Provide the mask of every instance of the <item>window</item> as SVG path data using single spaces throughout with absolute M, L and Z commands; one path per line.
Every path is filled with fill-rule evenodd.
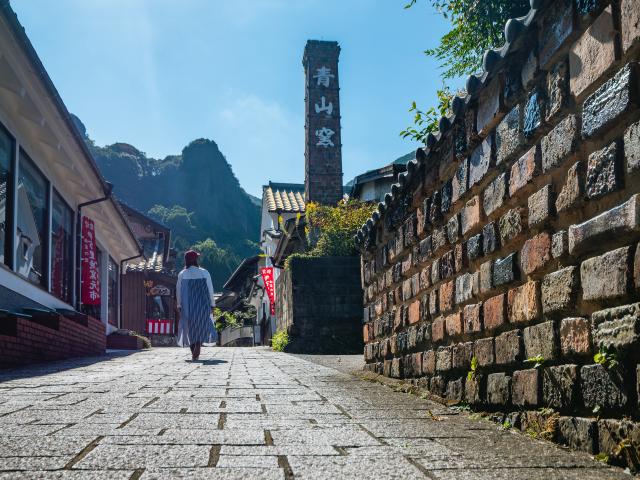
M 33 283 L 47 288 L 48 280 L 47 276 L 48 216 L 47 212 L 48 202 L 48 182 L 22 150 L 20 154 L 19 175 L 17 193 L 18 200 L 17 233 L 16 237 L 18 253 L 16 265 L 18 273 Z
M 51 278 L 51 292 L 60 299 L 68 303 L 72 303 L 73 281 L 73 257 L 74 253 L 73 246 L 73 212 L 58 193 L 54 191 L 52 202 L 52 248 L 51 255 L 52 259 Z
M 0 125 L 0 262 L 5 264 L 11 267 L 11 241 L 10 237 L 12 229 L 11 224 L 13 206 L 12 204 L 13 164 L 14 144 L 13 140 L 4 129 Z
M 118 264 L 109 256 L 108 269 L 108 322 L 113 326 L 118 327 L 118 289 L 119 271 Z

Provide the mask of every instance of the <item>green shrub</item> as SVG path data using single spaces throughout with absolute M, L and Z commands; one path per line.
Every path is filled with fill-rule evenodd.
M 272 337 L 272 347 L 274 351 L 283 352 L 289 343 L 289 338 L 287 330 L 278 330 Z

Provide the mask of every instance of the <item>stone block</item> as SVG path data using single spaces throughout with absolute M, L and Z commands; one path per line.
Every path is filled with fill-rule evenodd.
M 469 188 L 471 188 L 482 180 L 493 163 L 493 138 L 489 135 L 472 153 L 469 162 Z
M 578 396 L 577 394 L 578 380 L 578 367 L 575 365 L 564 365 L 544 368 L 542 373 L 543 379 L 543 404 L 547 407 L 559 410 L 570 410 L 575 408 Z
M 615 76 L 606 82 L 584 101 L 583 105 L 582 132 L 583 138 L 592 138 L 602 133 L 617 124 L 622 115 L 631 110 L 638 108 L 640 83 L 638 76 L 638 64 L 629 62 Z
M 430 383 L 430 390 L 432 394 L 442 397 L 444 397 L 446 390 L 446 381 L 442 376 L 438 375 L 431 378 Z
M 403 301 L 409 300 L 412 297 L 411 280 L 412 279 L 408 279 L 402 282 L 402 295 Z
M 489 260 L 481 264 L 480 269 L 480 293 L 485 294 L 493 289 L 493 261 Z
M 632 352 L 636 351 L 640 345 L 640 302 L 606 309 L 593 313 L 591 318 L 594 326 L 593 335 L 595 345 L 614 349 L 621 352 Z
M 438 293 L 438 289 L 436 288 L 429 293 L 429 313 L 431 316 L 435 316 L 439 311 Z
M 469 170 L 468 159 L 464 158 L 460 163 L 452 179 L 452 202 L 455 203 L 466 193 L 468 186 L 468 180 Z
M 415 297 L 420 291 L 420 273 L 415 273 L 415 274 L 411 276 L 411 282 L 412 296 Z
M 542 310 L 545 315 L 560 314 L 567 314 L 574 310 L 576 306 L 576 299 L 579 288 L 578 268 L 575 266 L 571 266 L 546 275 L 543 280 L 541 290 Z
M 497 365 L 510 365 L 522 361 L 522 338 L 519 330 L 508 331 L 495 337 L 495 361 Z
M 444 247 L 447 243 L 446 232 L 444 227 L 439 227 L 437 228 L 433 228 L 432 233 L 432 250 L 434 254 Z
M 440 305 L 440 312 L 447 313 L 453 309 L 454 301 L 454 297 L 455 283 L 452 279 L 451 281 L 443 283 L 440 287 L 439 299 Z
M 512 383 L 512 403 L 517 406 L 522 407 L 536 407 L 539 403 L 540 380 L 539 369 L 528 369 L 513 372 Z
M 554 323 L 550 321 L 528 327 L 524 329 L 524 338 L 525 354 L 526 358 L 531 358 L 540 355 L 547 361 L 552 361 L 558 358 L 558 341 L 556 331 L 554 327 Z
M 483 338 L 485 339 L 476 340 L 474 343 L 474 354 L 480 367 L 489 366 L 495 364 L 494 343 L 494 338 Z
M 420 241 L 419 246 L 419 253 L 422 260 L 423 261 L 427 259 L 431 256 L 432 252 L 432 238 L 431 236 L 427 236 L 426 238 Z
M 620 8 L 621 12 L 621 36 L 622 46 L 625 53 L 629 51 L 632 47 L 640 42 L 640 6 L 636 0 L 622 0 Z
M 462 234 L 465 235 L 475 229 L 480 225 L 482 218 L 481 204 L 480 201 L 479 196 L 476 195 L 467 202 L 461 213 L 461 226 Z
M 440 281 L 440 259 L 435 259 L 437 260 L 434 260 L 431 266 L 431 281 L 434 285 Z
M 527 323 L 532 321 L 539 317 L 540 313 L 540 309 L 538 297 L 538 286 L 539 282 L 535 281 L 531 281 L 519 287 L 509 290 L 507 300 L 509 322 L 514 324 L 521 323 Z
M 474 279 L 473 275 L 469 273 L 465 273 L 456 277 L 455 282 L 455 303 L 460 304 L 465 303 L 473 297 L 473 286 Z
M 539 30 L 539 63 L 542 68 L 546 68 L 552 62 L 555 55 L 564 44 L 574 33 L 575 26 L 574 21 L 574 8 L 572 0 L 557 0 L 549 4 Z
M 447 385 L 447 389 L 446 398 L 451 402 L 457 403 L 462 401 L 464 393 L 464 378 L 458 378 L 460 379 L 450 380 Z
M 626 407 L 628 400 L 627 390 L 622 373 L 618 370 L 608 370 L 601 365 L 584 365 L 580 370 L 581 385 L 582 395 L 585 407 L 591 410 L 597 406 L 609 411 L 617 410 Z
M 452 365 L 453 369 L 469 369 L 473 355 L 473 342 L 467 342 L 465 343 L 460 343 L 453 346 L 452 355 Z
M 568 253 L 568 235 L 566 230 L 562 230 L 553 234 L 552 239 L 552 257 L 555 259 L 561 258 Z
M 440 191 L 436 190 L 430 198 L 429 205 L 429 214 L 428 216 L 430 224 L 433 225 L 440 221 L 442 219 L 441 202 L 441 195 Z
M 636 194 L 631 197 L 628 201 L 601 214 L 579 225 L 573 225 L 569 227 L 568 238 L 568 247 L 569 253 L 573 255 L 579 253 L 589 250 L 599 245 L 601 240 L 606 240 L 634 233 L 640 230 L 640 195 Z
M 445 372 L 451 370 L 452 366 L 452 347 L 438 347 L 436 354 L 436 372 Z
M 449 212 L 452 206 L 452 181 L 450 180 L 445 182 L 441 189 L 441 210 L 443 214 Z
M 599 198 L 622 188 L 622 178 L 619 157 L 620 157 L 621 149 L 617 141 L 606 147 L 589 155 L 587 169 L 585 186 L 586 194 L 589 199 L 594 199 Z
M 421 320 L 420 311 L 420 300 L 416 300 L 411 302 L 408 309 L 408 323 L 413 324 L 417 323 Z
M 579 146 L 579 126 L 577 117 L 574 115 L 569 115 L 559 122 L 541 141 L 541 148 L 542 170 L 546 173 L 562 164 L 568 158 L 578 150 Z
M 493 269 L 493 285 L 496 287 L 508 284 L 516 280 L 519 276 L 519 272 L 517 262 L 517 256 L 515 252 L 502 259 L 498 259 L 494 262 Z
M 487 385 L 487 401 L 490 405 L 497 406 L 504 406 L 510 404 L 511 382 L 511 378 L 504 373 L 494 373 L 489 375 L 488 374 Z
M 465 401 L 470 404 L 478 404 L 482 402 L 481 384 L 482 378 L 479 374 L 472 378 L 467 377 L 465 381 Z
M 546 223 L 554 213 L 553 185 L 547 184 L 528 198 L 528 221 L 529 227 L 537 226 Z
M 443 340 L 445 335 L 445 321 L 444 317 L 440 316 L 435 319 L 432 324 L 431 331 L 431 337 L 433 342 L 436 343 Z
M 637 175 L 640 171 L 640 122 L 636 122 L 628 127 L 624 135 L 624 154 L 626 161 L 626 170 L 629 175 Z
M 640 424 L 627 420 L 604 419 L 598 421 L 598 447 L 600 452 L 611 454 L 616 451 L 623 440 L 628 440 L 637 450 L 640 443 Z
M 487 255 L 496 251 L 499 247 L 499 235 L 496 226 L 494 222 L 490 222 L 485 225 L 482 230 L 482 252 Z
M 489 216 L 503 205 L 507 192 L 507 173 L 502 173 L 491 182 L 486 188 L 483 193 L 483 208 L 486 215 Z
M 448 221 L 446 226 L 446 230 L 447 236 L 449 243 L 454 244 L 458 239 L 460 235 L 460 219 L 459 214 L 454 214 Z
M 526 220 L 525 217 L 525 211 L 520 208 L 513 208 L 503 215 L 498 222 L 498 229 L 499 227 L 501 245 L 506 246 L 523 232 L 523 225 Z
M 500 118 L 500 111 L 503 105 L 502 90 L 501 81 L 499 77 L 495 77 L 482 91 L 478 104 L 476 119 L 476 129 L 479 135 L 484 136 L 492 129 Z
M 523 133 L 526 139 L 532 138 L 538 132 L 539 128 L 543 125 L 546 114 L 546 101 L 544 93 L 539 89 L 536 88 L 531 92 L 525 105 L 523 124 Z
M 546 87 L 548 99 L 548 103 L 546 115 L 546 120 L 549 121 L 560 114 L 568 102 L 568 64 L 564 61 L 559 61 L 552 66 L 547 75 Z
M 634 257 L 633 262 L 633 271 L 634 285 L 636 290 L 640 290 L 640 243 L 636 248 Z
M 449 337 L 454 337 L 462 334 L 463 330 L 463 313 L 460 311 L 451 314 L 447 316 L 445 322 L 446 332 Z
M 464 331 L 466 333 L 476 333 L 482 331 L 483 327 L 482 313 L 483 303 L 477 303 L 479 304 L 467 305 L 463 308 Z
M 484 328 L 488 330 L 494 330 L 506 323 L 506 294 L 501 294 L 487 299 L 483 304 L 483 316 Z
M 431 286 L 431 272 L 430 267 L 425 267 L 420 271 L 419 276 L 419 286 L 420 290 L 425 290 Z
M 630 271 L 629 267 L 630 259 L 630 247 L 624 247 L 584 261 L 580 267 L 580 275 L 583 294 L 583 299 L 587 301 L 599 301 L 618 298 L 627 294 L 630 281 Z
M 529 275 L 545 267 L 547 263 L 551 260 L 551 237 L 548 232 L 543 232 L 524 242 L 520 255 L 521 268 L 525 274 Z
M 521 189 L 533 181 L 533 180 L 540 172 L 540 167 L 541 157 L 539 144 L 529 150 L 517 161 L 513 165 L 511 169 L 509 184 L 509 195 L 512 197 Z
M 510 160 L 522 147 L 524 143 L 524 139 L 522 134 L 521 117 L 521 113 L 522 109 L 520 105 L 516 105 L 503 119 L 496 128 L 495 138 L 496 146 L 496 164 L 499 165 Z
M 587 356 L 592 353 L 591 342 L 591 329 L 588 320 L 584 318 L 566 318 L 561 321 L 560 328 L 560 343 L 562 355 L 566 357 Z
M 470 262 L 475 260 L 482 256 L 483 252 L 482 251 L 482 234 L 478 234 L 469 238 L 467 242 L 467 257 Z
M 466 243 L 462 242 L 456 244 L 454 248 L 455 265 L 455 269 L 458 274 L 461 271 L 468 265 L 466 251 Z
M 433 375 L 436 370 L 436 354 L 434 350 L 431 350 L 423 352 L 422 366 L 423 374 L 428 375 Z
M 568 170 L 566 180 L 556 200 L 556 211 L 559 213 L 563 212 L 577 205 L 584 192 L 584 168 L 582 162 L 577 162 Z
M 557 438 L 558 443 L 565 445 L 575 450 L 583 451 L 592 455 L 597 452 L 597 424 L 593 419 L 576 417 L 561 417 L 558 419 Z
M 576 98 L 580 99 L 588 88 L 600 79 L 615 61 L 615 49 L 614 45 L 615 31 L 612 10 L 610 5 L 602 13 L 587 29 L 571 48 L 569 56 L 570 70 L 570 88 L 572 93 Z
M 453 250 L 449 250 L 439 259 L 440 273 L 440 279 L 443 280 L 447 279 L 453 276 L 455 272 L 455 265 L 454 254 Z
M 394 358 L 392 359 L 390 376 L 393 378 L 402 378 L 403 374 L 403 364 L 400 358 Z
M 415 376 L 420 376 L 423 374 L 422 357 L 422 352 L 418 352 L 411 355 L 413 367 L 413 372 Z
M 531 51 L 524 64 L 521 71 L 521 78 L 522 84 L 526 90 L 530 89 L 533 81 L 538 70 L 538 59 L 536 55 L 535 51 Z
M 383 366 L 383 375 L 387 377 L 391 377 L 391 373 L 392 361 L 390 358 L 389 360 L 385 360 Z

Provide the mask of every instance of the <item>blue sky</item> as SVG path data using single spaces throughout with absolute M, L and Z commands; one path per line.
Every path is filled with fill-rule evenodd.
M 268 181 L 302 182 L 304 178 L 304 81 L 301 60 L 306 39 L 336 40 L 341 44 L 340 70 L 344 183 L 362 172 L 385 164 L 417 147 L 397 134 L 412 121 L 407 109 L 413 99 L 425 107 L 436 102 L 435 91 L 441 84 L 437 63 L 423 54 L 424 49 L 435 45 L 448 26 L 430 7 L 427 0 L 408 10 L 403 9 L 404 0 L 12 0 L 12 5 L 69 110 L 83 120 L 91 137 L 101 146 L 122 140 L 157 158 L 177 153 L 193 139 L 203 137 L 215 140 L 247 192 L 261 196 L 261 186 Z

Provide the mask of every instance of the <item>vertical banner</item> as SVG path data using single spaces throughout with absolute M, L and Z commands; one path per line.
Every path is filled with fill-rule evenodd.
M 265 267 L 261 269 L 261 273 L 264 283 L 265 287 L 270 303 L 271 315 L 275 315 L 275 291 L 274 274 L 273 267 Z
M 101 301 L 100 294 L 100 274 L 98 266 L 98 261 L 96 257 L 96 248 L 95 229 L 94 222 L 87 217 L 83 217 L 82 222 L 82 283 L 81 300 L 84 305 L 100 305 Z

